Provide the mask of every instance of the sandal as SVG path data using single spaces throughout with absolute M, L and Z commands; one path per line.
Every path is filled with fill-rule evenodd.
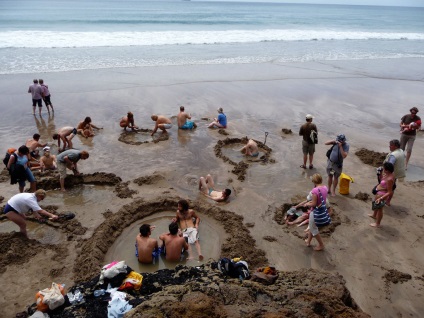
M 306 166 L 304 165 L 300 165 L 300 168 L 306 169 Z
M 312 163 L 310 166 L 309 164 L 309 169 L 313 169 L 314 168 Z

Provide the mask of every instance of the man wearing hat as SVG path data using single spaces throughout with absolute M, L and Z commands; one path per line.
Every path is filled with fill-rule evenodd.
M 214 118 L 214 121 L 209 124 L 208 127 L 211 128 L 224 128 L 224 130 L 227 126 L 227 120 L 226 116 L 223 112 L 223 108 L 221 107 L 217 109 L 218 113 L 219 113 L 217 118 Z
M 313 169 L 313 158 L 315 150 L 315 144 L 318 143 L 318 131 L 316 125 L 312 123 L 314 117 L 310 114 L 306 114 L 306 122 L 300 127 L 299 134 L 301 136 L 303 136 L 302 145 L 303 155 L 303 165 L 300 166 L 301 168 L 306 169 L 307 158 L 309 153 L 309 169 Z
M 406 153 L 405 168 L 406 170 L 411 155 L 413 146 L 416 136 L 416 131 L 420 129 L 421 125 L 421 121 L 420 117 L 416 115 L 419 111 L 417 107 L 412 107 L 409 114 L 404 115 L 401 119 L 400 126 L 401 128 L 400 147 L 404 152 L 406 147 Z
M 57 164 L 56 157 L 55 155 L 51 155 L 50 151 L 50 147 L 47 146 L 43 148 L 44 153 L 42 157 L 40 158 L 40 162 L 41 170 L 42 172 L 47 169 L 48 170 L 53 170 L 57 169 Z
M 347 157 L 349 150 L 349 145 L 346 141 L 346 138 L 344 134 L 338 134 L 336 139 L 325 142 L 325 145 L 333 145 L 330 153 L 328 157 L 327 165 L 328 185 L 328 189 L 331 193 L 331 196 L 335 196 L 337 184 L 338 184 L 338 180 L 342 172 L 343 166 L 343 160 Z

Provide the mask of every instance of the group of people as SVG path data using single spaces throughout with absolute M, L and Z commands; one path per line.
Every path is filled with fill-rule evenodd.
M 51 100 L 51 95 L 49 91 L 48 85 L 45 85 L 43 79 L 35 79 L 34 78 L 33 83 L 30 87 L 29 85 L 28 93 L 31 93 L 32 99 L 33 113 L 35 116 L 36 107 L 38 104 L 39 112 L 40 117 L 41 115 L 42 106 L 42 102 L 43 100 L 45 104 L 48 112 L 50 115 L 50 107 L 53 113 L 54 109 Z
M 326 145 L 331 145 L 331 147 L 327 152 L 328 159 L 326 169 L 328 177 L 328 186 L 322 185 L 322 177 L 318 174 L 312 175 L 312 180 L 314 187 L 307 200 L 291 208 L 286 218 L 286 224 L 308 224 L 307 232 L 308 236 L 305 240 L 307 246 L 310 246 L 312 238 L 316 237 L 318 244 L 314 249 L 318 251 L 323 249 L 324 245 L 319 233 L 318 227 L 330 224 L 331 220 L 327 197 L 328 193 L 332 196 L 336 196 L 336 189 L 343 167 L 343 162 L 349 152 L 349 147 L 345 135 L 339 133 L 334 140 L 330 140 L 324 143 Z M 396 188 L 396 181 L 400 178 L 404 178 L 416 136 L 416 132 L 421 128 L 421 119 L 417 115 L 418 111 L 418 107 L 412 107 L 409 114 L 403 116 L 400 123 L 401 133 L 400 140 L 394 139 L 389 142 L 389 147 L 390 151 L 379 169 L 377 175 L 378 183 L 373 190 L 374 198 L 372 206 L 373 212 L 368 215 L 376 221 L 369 225 L 378 228 L 381 224 L 384 206 L 390 206 L 390 201 L 393 196 L 393 192 Z M 309 169 L 313 169 L 313 157 L 315 150 L 315 146 L 318 142 L 318 130 L 315 124 L 312 122 L 314 117 L 310 114 L 307 114 L 305 123 L 300 127 L 299 134 L 302 138 L 303 164 L 299 167 L 306 169 L 306 165 L 309 157 Z M 307 211 L 296 214 L 296 212 L 300 207 L 307 208 Z M 296 215 L 296 221 L 290 220 L 290 215 Z

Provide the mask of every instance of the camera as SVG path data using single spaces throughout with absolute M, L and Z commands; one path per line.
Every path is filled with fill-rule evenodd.
M 376 171 L 378 176 L 382 173 L 383 169 L 383 167 L 379 167 L 375 169 L 377 170 Z
M 335 172 L 332 168 L 330 171 L 330 175 L 334 175 L 335 173 Z

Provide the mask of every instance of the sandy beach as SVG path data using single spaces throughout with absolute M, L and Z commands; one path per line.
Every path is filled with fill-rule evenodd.
M 424 214 L 421 210 L 424 184 L 424 151 L 423 132 L 418 133 L 405 180 L 399 183 L 391 206 L 385 208 L 381 229 L 370 228 L 371 198 L 365 201 L 354 198 L 360 192 L 371 194 L 371 190 L 376 183 L 375 167 L 364 163 L 355 153 L 362 148 L 377 152 L 389 152 L 389 140 L 399 138 L 399 121 L 414 105 L 424 112 L 422 103 L 424 59 L 420 58 L 310 62 L 305 63 L 171 66 L 92 70 L 36 74 L 0 75 L 1 140 L 0 149 L 17 148 L 36 132 L 57 152 L 57 146 L 52 138 L 53 132 L 62 126 L 75 126 L 88 115 L 102 130 L 93 138 L 85 139 L 79 136 L 73 139 L 75 148 L 87 150 L 91 157 L 79 164 L 80 171 L 88 175 L 98 172 L 106 174 L 79 180 L 64 194 L 59 191 L 54 183 L 44 183 L 49 195 L 41 204 L 59 212 L 72 211 L 77 214 L 73 226 L 31 223 L 30 237 L 39 230 L 47 247 L 42 249 L 40 242 L 30 241 L 24 251 L 2 248 L 0 255 L 0 281 L 7 292 L 0 296 L 0 304 L 5 317 L 11 317 L 31 303 L 36 292 L 56 281 L 71 286 L 78 280 L 96 273 L 109 247 L 124 229 L 140 219 L 161 212 L 175 213 L 176 207 L 169 203 L 179 198 L 186 198 L 195 206 L 197 211 L 217 227 L 225 253 L 245 251 L 247 255 L 231 255 L 247 257 L 254 266 L 265 260 L 281 271 L 317 269 L 342 275 L 353 298 L 361 309 L 373 317 L 419 317 L 424 309 L 422 294 L 424 286 L 424 255 L 420 253 L 424 223 Z M 351 149 L 344 165 L 344 171 L 354 179 L 348 195 L 338 195 L 330 200 L 340 221 L 332 233 L 324 237 L 325 250 L 318 253 L 306 247 L 302 238 L 303 228 L 292 228 L 278 223 L 275 218 L 281 206 L 301 201 L 313 187 L 310 177 L 319 172 L 326 183 L 326 142 L 340 133 L 345 133 Z M 220 140 L 246 137 L 265 142 L 271 150 L 267 163 L 250 162 L 243 182 L 232 171 L 234 167 L 215 155 L 215 147 Z M 129 111 L 133 111 L 136 125 L 144 129 L 152 129 L 154 124 L 150 117 L 154 113 L 171 117 L 174 123 L 167 140 L 156 142 L 145 133 L 120 138 L 122 130 L 117 123 Z M 301 140 L 297 133 L 307 113 L 314 114 L 319 136 L 313 170 L 298 168 L 302 163 Z M 44 106 L 42 117 L 32 115 L 31 98 L 26 91 L 34 78 L 42 78 L 49 85 L 55 110 L 54 116 L 48 116 Z M 231 187 L 233 194 L 229 203 L 213 203 L 198 192 L 197 179 L 208 173 L 214 174 L 217 188 Z M 252 246 L 266 252 L 257 259 L 248 245 L 240 247 L 223 239 L 235 235 L 242 224 L 247 224 Z M 207 120 L 217 116 L 217 107 L 223 107 L 229 121 L 226 135 L 206 128 Z M 193 131 L 178 131 L 175 116 L 183 104 L 199 127 Z M 19 190 L 5 177 L 0 184 L 1 206 Z M 19 227 L 4 219 L 0 224 L 0 238 L 19 241 L 18 237 L 8 234 Z M 243 160 L 233 147 L 223 148 L 224 155 L 236 162 Z M 96 238 L 103 231 L 109 231 L 110 241 L 98 249 Z M 223 211 L 234 212 L 234 221 L 226 228 L 227 218 L 218 215 Z M 118 227 L 110 229 L 109 218 L 118 225 L 121 215 L 126 217 Z M 408 273 L 412 277 L 396 283 L 396 276 Z M 282 133 L 283 128 L 292 130 L 292 134 Z M 95 259 L 88 258 L 90 248 Z M 153 202 L 163 202 L 153 208 Z

